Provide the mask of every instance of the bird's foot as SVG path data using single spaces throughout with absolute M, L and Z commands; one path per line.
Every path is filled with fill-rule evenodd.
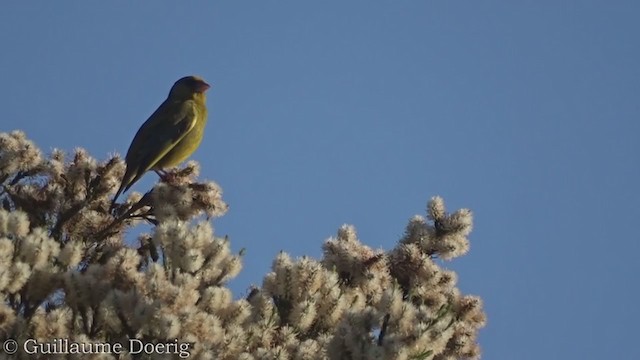
M 156 172 L 163 182 L 167 183 L 171 185 L 175 185 L 177 181 L 178 177 L 175 171 L 153 170 Z

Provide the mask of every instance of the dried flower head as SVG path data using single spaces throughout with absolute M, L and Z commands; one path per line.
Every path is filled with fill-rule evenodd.
M 23 342 L 29 337 L 45 341 L 59 337 L 81 343 L 125 342 L 134 338 L 150 343 L 175 341 L 189 345 L 188 357 L 202 359 L 439 359 L 479 358 L 477 331 L 487 323 L 480 298 L 460 293 L 455 272 L 442 267 L 438 259 L 453 259 L 469 250 L 468 235 L 473 227 L 471 211 L 464 209 L 448 213 L 440 196 L 429 201 L 426 215 L 412 217 L 395 249 L 373 249 L 360 241 L 353 226 L 343 225 L 336 235 L 323 243 L 323 258 L 293 257 L 285 252 L 278 254 L 261 286 L 253 287 L 246 298 L 236 298 L 225 284 L 242 271 L 242 253 L 233 253 L 230 238 L 217 236 L 210 219 L 222 215 L 229 209 L 216 182 L 198 182 L 199 164 L 192 161 L 180 169 L 171 170 L 154 188 L 143 195 L 133 192 L 110 212 L 111 199 L 124 173 L 124 162 L 116 155 L 102 162 L 91 157 L 85 149 L 76 149 L 70 155 L 55 149 L 46 159 L 23 132 L 0 133 L 0 295 L 6 300 L 0 304 L 0 337 L 11 337 Z M 151 229 L 129 240 L 126 233 L 143 221 L 151 224 Z M 95 358 L 114 358 L 108 354 L 99 354 Z M 18 353 L 17 358 L 29 358 L 25 353 Z

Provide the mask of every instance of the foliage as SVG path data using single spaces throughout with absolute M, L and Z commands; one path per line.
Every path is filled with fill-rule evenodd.
M 242 270 L 242 256 L 231 252 L 228 239 L 215 236 L 210 219 L 223 215 L 227 210 L 218 185 L 212 182 L 197 182 L 198 166 L 194 161 L 172 174 L 170 183 L 161 182 L 145 195 L 133 193 L 110 214 L 109 204 L 124 172 L 124 163 L 117 156 L 100 163 L 78 148 L 68 162 L 63 151 L 55 150 L 47 158 L 21 131 L 0 134 L 0 293 L 0 339 L 15 339 L 21 346 L 17 356 L 32 359 L 22 346 L 28 339 L 50 344 L 60 338 L 76 344 L 128 344 L 131 338 L 145 343 L 188 344 L 189 359 L 445 359 L 478 358 L 477 330 L 486 323 L 480 298 L 461 294 L 456 287 L 456 274 L 439 266 L 437 259 L 451 259 L 466 253 L 472 224 L 471 212 L 465 209 L 448 214 L 440 197 L 430 200 L 426 217 L 414 216 L 396 247 L 388 251 L 374 250 L 360 242 L 353 227 L 345 225 L 323 245 L 324 255 L 321 261 L 306 257 L 294 259 L 284 252 L 278 255 L 260 287 L 254 287 L 246 298 L 235 299 L 225 284 Z M 153 225 L 150 232 L 140 235 L 134 245 L 124 241 L 127 231 L 145 220 Z M 101 353 L 90 355 L 48 355 L 43 358 L 118 358 L 117 354 Z M 168 354 L 150 353 L 151 358 L 185 358 L 185 352 Z M 141 354 L 123 354 L 119 358 L 139 358 Z

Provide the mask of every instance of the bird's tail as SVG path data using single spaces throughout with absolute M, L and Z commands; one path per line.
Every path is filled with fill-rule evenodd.
M 111 212 L 114 208 L 115 207 L 117 198 L 121 195 L 124 190 L 125 186 L 125 182 L 123 181 L 120 186 L 116 194 L 113 199 L 111 204 L 109 208 L 109 212 Z
M 134 172 L 135 171 L 130 171 L 129 166 L 123 178 L 120 186 L 113 200 L 109 209 L 109 213 L 115 208 L 117 198 L 124 192 L 125 192 L 136 182 L 141 178 L 142 174 Z

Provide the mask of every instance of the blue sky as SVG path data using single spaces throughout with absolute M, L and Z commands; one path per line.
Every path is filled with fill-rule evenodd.
M 115 152 L 124 154 L 137 128 L 160 103 L 177 77 L 197 73 L 213 84 L 208 100 L 210 118 L 204 142 L 193 158 L 202 163 L 202 176 L 222 185 L 231 211 L 214 224 L 219 235 L 229 234 L 234 249 L 247 248 L 243 273 L 230 285 L 238 297 L 253 283 L 259 283 L 280 249 L 295 255 L 321 256 L 321 244 L 344 223 L 355 224 L 362 241 L 375 248 L 392 249 L 412 214 L 423 214 L 427 199 L 440 194 L 450 210 L 469 207 L 476 217 L 469 255 L 445 264 L 458 272 L 462 291 L 483 297 L 489 323 L 479 336 L 485 359 L 565 359 L 640 358 L 637 342 L 639 252 L 640 114 L 640 3 L 631 1 L 297 1 L 281 1 L 173 2 L 9 2 L 0 13 L 2 132 L 21 128 L 45 151 L 83 147 L 100 160 Z M 146 192 L 157 179 L 150 173 L 133 189 Z

